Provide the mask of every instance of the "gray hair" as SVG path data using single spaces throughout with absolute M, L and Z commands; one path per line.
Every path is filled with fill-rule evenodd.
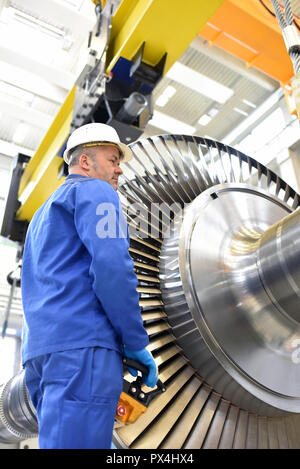
M 96 164 L 95 155 L 95 151 L 96 147 L 89 147 L 87 148 L 83 146 L 85 145 L 78 145 L 78 146 L 74 148 L 70 155 L 69 168 L 70 168 L 79 164 L 80 158 L 80 157 L 83 153 L 90 157 L 93 161 L 93 166 L 97 165 Z

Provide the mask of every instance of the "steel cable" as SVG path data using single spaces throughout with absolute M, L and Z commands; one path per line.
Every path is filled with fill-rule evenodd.
M 287 22 L 288 25 L 292 25 L 294 20 L 293 18 L 293 14 L 291 6 L 289 0 L 284 0 L 285 15 Z
M 279 23 L 281 29 L 284 29 L 287 25 L 284 16 L 282 12 L 279 4 L 277 0 L 271 0 L 272 2 L 272 3 L 276 17 Z
M 271 0 L 277 20 L 282 31 L 284 32 L 285 28 L 292 26 L 294 22 L 292 9 L 291 7 L 290 0 L 284 0 L 284 15 L 281 9 L 278 0 Z M 300 69 L 299 52 L 295 50 L 290 51 L 289 49 L 288 52 L 292 61 L 295 74 L 297 75 Z

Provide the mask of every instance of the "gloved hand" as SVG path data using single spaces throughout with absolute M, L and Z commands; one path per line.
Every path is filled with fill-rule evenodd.
M 124 347 L 123 355 L 128 358 L 133 359 L 139 362 L 144 365 L 148 368 L 148 376 L 142 374 L 142 378 L 144 383 L 149 387 L 154 388 L 158 379 L 158 370 L 152 355 L 146 348 L 136 351 L 129 350 Z M 132 376 L 137 376 L 138 372 L 132 368 L 128 368 L 128 370 Z

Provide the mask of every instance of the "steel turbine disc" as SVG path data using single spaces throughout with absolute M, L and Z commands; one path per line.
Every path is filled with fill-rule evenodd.
M 210 448 L 300 448 L 299 372 L 291 358 L 294 340 L 298 341 L 300 324 L 299 311 L 300 250 L 294 241 L 299 239 L 299 195 L 274 173 L 253 159 L 234 149 L 212 140 L 189 136 L 164 135 L 142 140 L 133 144 L 134 159 L 124 165 L 124 173 L 119 187 L 120 197 L 130 227 L 130 252 L 134 261 L 143 320 L 150 339 L 149 349 L 155 357 L 161 379 L 167 386 L 166 392 L 154 398 L 147 411 L 134 423 L 114 430 L 114 442 L 118 447 L 131 448 L 187 449 Z M 0 389 L 0 441 L 15 442 L 35 435 L 37 426 L 34 410 L 29 401 L 22 372 Z
M 217 303 L 211 300 L 222 302 L 222 293 L 214 295 L 199 290 L 209 275 L 209 265 L 216 264 L 222 244 L 222 237 L 214 236 L 220 228 L 216 220 L 222 215 L 222 197 L 226 197 L 229 210 L 222 220 L 228 226 L 246 221 L 242 210 L 238 210 L 239 205 L 256 214 L 257 222 L 254 230 L 248 218 L 245 225 L 248 231 L 233 237 L 235 247 L 242 250 L 249 246 L 249 236 L 260 234 L 279 219 L 296 210 L 299 205 L 299 195 L 275 173 L 245 154 L 215 141 L 198 137 L 174 135 L 164 135 L 139 141 L 131 145 L 135 158 L 125 165 L 119 189 L 121 201 L 129 223 L 131 238 L 130 248 L 139 282 L 140 303 L 145 327 L 150 337 L 150 348 L 157 362 L 161 379 L 167 383 L 167 392 L 153 400 L 148 411 L 133 424 L 114 430 L 114 441 L 119 447 L 142 448 L 195 448 L 300 447 L 300 441 L 295 432 L 300 423 L 297 414 L 300 410 L 298 398 L 293 389 L 280 389 L 280 376 L 268 381 L 259 375 L 259 368 L 251 363 L 251 357 L 241 351 L 243 358 L 239 360 L 240 337 L 237 326 L 230 337 L 230 328 L 221 337 L 220 332 L 210 321 Z M 246 300 L 245 286 L 237 280 L 230 292 L 225 291 L 227 312 L 231 312 L 230 295 L 240 294 L 239 302 Z M 203 314 L 195 314 L 195 292 L 203 295 L 209 307 Z M 188 259 L 194 270 L 192 282 L 187 281 L 187 260 L 184 253 L 189 250 L 193 255 Z M 207 258 L 202 270 L 198 265 L 207 251 Z M 185 236 L 183 226 L 187 226 L 189 220 L 189 236 Z M 279 330 L 283 333 L 284 327 L 278 318 Z M 248 335 L 259 330 L 248 327 Z M 273 312 L 269 310 L 269 322 Z M 270 351 L 276 357 L 277 350 Z M 203 227 L 207 227 L 207 238 Z M 283 393 L 282 401 L 278 396 Z

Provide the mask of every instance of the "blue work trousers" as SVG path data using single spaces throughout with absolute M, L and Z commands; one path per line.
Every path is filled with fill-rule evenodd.
M 114 350 L 98 347 L 71 350 L 44 355 L 28 361 L 25 365 L 25 381 L 33 404 L 36 409 L 39 428 L 39 449 L 107 449 L 111 447 L 113 427 L 116 410 L 123 383 L 122 355 Z

